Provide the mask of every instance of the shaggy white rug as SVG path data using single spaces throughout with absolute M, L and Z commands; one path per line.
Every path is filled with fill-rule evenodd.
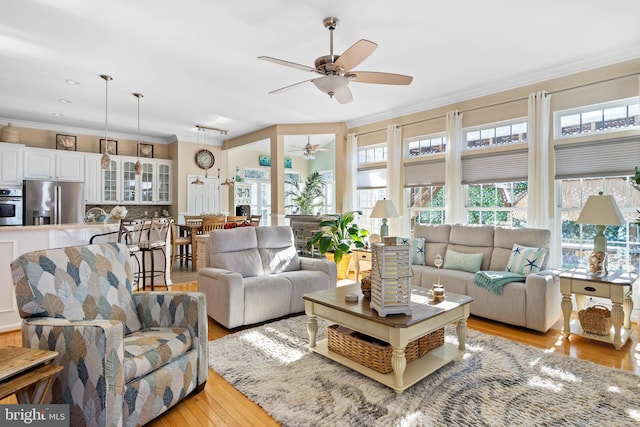
M 399 395 L 389 388 L 308 350 L 305 315 L 242 331 L 210 342 L 210 367 L 284 426 L 602 426 L 638 425 L 640 421 L 640 378 L 630 373 L 609 368 L 469 330 L 465 354 Z M 447 327 L 445 340 L 457 344 L 453 327 Z M 319 339 L 326 336 L 326 322 L 320 321 Z

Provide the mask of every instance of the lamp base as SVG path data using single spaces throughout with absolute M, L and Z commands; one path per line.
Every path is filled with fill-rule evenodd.
M 606 252 L 600 251 L 594 251 L 589 255 L 588 270 L 591 275 L 598 276 L 606 276 L 607 272 L 606 266 L 607 256 Z
M 382 220 L 382 224 L 380 228 L 380 234 L 381 238 L 388 236 L 389 230 L 388 232 L 387 218 L 383 218 Z

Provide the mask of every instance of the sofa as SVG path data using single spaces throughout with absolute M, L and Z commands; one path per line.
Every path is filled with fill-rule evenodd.
M 273 226 L 255 227 L 254 226 L 221 230 L 214 230 L 209 233 L 206 243 L 207 247 L 206 262 L 198 271 L 199 290 L 206 295 L 208 316 L 229 329 L 245 325 L 253 324 L 304 311 L 303 295 L 310 292 L 337 286 L 337 270 L 334 262 L 323 259 L 299 257 L 294 242 L 293 230 L 288 226 Z
M 473 315 L 538 331 L 545 332 L 561 318 L 561 297 L 559 279 L 553 271 L 546 270 L 550 237 L 550 230 L 528 228 L 512 229 L 483 225 L 429 225 L 415 224 L 412 240 L 412 285 L 430 288 L 439 281 L 447 292 L 467 295 L 473 298 L 469 311 Z M 535 268 L 525 271 L 523 282 L 515 281 L 502 286 L 499 293 L 478 285 L 475 281 L 476 271 L 506 271 L 517 260 L 511 253 L 519 254 L 521 248 L 527 248 L 528 252 L 544 256 L 535 256 L 535 262 L 529 261 Z M 434 263 L 438 254 L 444 258 L 444 265 L 439 272 Z
M 73 426 L 133 426 L 146 424 L 192 393 L 203 390 L 208 377 L 208 327 L 204 295 L 199 292 L 132 292 L 133 271 L 129 249 L 122 243 L 105 243 L 35 251 L 23 254 L 11 263 L 17 305 L 22 321 L 22 339 L 24 347 L 54 350 L 59 353 L 52 363 L 64 366 L 52 384 L 52 402 L 69 404 L 69 423 Z

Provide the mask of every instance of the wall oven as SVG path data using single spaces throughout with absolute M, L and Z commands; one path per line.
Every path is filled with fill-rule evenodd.
M 0 226 L 18 226 L 23 225 L 23 192 L 22 188 L 0 188 Z

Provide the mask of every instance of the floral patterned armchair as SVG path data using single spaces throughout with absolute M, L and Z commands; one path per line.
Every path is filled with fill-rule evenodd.
M 37 251 L 20 255 L 11 265 L 18 309 L 23 320 L 22 337 L 24 347 L 58 350 L 59 355 L 53 362 L 64 367 L 54 382 L 52 391 L 53 403 L 69 403 L 70 424 L 107 426 L 142 425 L 164 412 L 193 391 L 202 391 L 208 376 L 207 320 L 204 294 L 197 292 L 132 292 L 132 270 L 127 246 L 117 242 Z

